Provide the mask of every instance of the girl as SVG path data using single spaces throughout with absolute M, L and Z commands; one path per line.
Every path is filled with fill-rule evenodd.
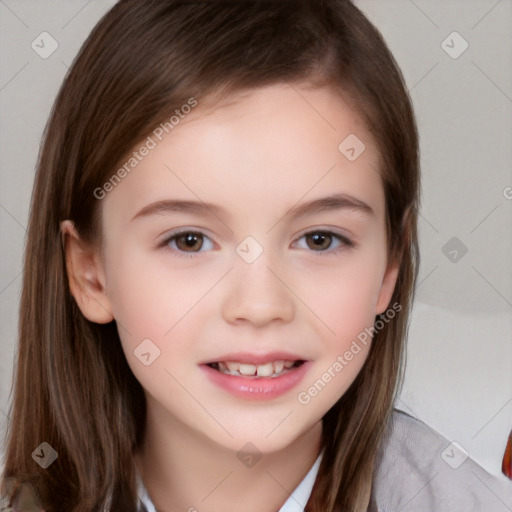
M 419 460 L 437 460 L 445 442 L 415 420 L 390 413 L 403 369 L 403 352 L 418 263 L 416 222 L 419 204 L 418 138 L 412 109 L 400 71 L 378 32 L 349 0 L 213 2 L 122 0 L 97 24 L 69 71 L 52 111 L 39 159 L 28 234 L 21 306 L 19 350 L 2 488 L 7 510 L 85 511 L 183 511 L 218 512 L 447 510 L 485 502 L 467 490 L 448 495 L 434 482 L 434 465 L 418 473 Z M 479 470 L 468 461 L 457 479 Z

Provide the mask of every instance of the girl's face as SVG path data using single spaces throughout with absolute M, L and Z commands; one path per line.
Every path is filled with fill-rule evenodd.
M 352 383 L 367 357 L 370 344 L 360 341 L 388 306 L 396 278 L 396 269 L 386 259 L 385 202 L 376 145 L 360 120 L 339 97 L 326 88 L 310 89 L 277 85 L 234 96 L 214 109 L 202 109 L 201 102 L 160 140 L 152 133 L 156 147 L 138 153 L 140 160 L 102 199 L 103 244 L 98 261 L 105 296 L 100 300 L 115 318 L 128 364 L 146 392 L 149 413 L 163 421 L 236 451 L 249 441 L 263 453 L 281 449 L 315 426 Z

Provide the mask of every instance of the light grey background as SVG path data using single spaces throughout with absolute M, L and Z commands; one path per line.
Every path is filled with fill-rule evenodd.
M 397 406 L 422 420 L 459 445 L 492 474 L 499 476 L 505 443 L 512 424 L 512 95 L 512 0 L 380 0 L 356 2 L 382 32 L 403 71 L 414 102 L 421 135 L 423 182 L 423 201 L 420 221 L 421 261 L 419 284 L 411 327 L 405 385 Z M 1 54 L 0 95 L 0 162 L 1 166 L 0 229 L 2 256 L 0 279 L 0 374 L 0 426 L 3 432 L 8 413 L 16 339 L 23 250 L 33 178 L 41 135 L 59 86 L 76 53 L 99 17 L 114 4 L 114 0 L 0 0 Z M 59 44 L 54 54 L 43 60 L 30 46 L 46 30 Z M 443 247 L 456 236 L 455 246 Z M 468 49 L 458 56 L 467 41 Z

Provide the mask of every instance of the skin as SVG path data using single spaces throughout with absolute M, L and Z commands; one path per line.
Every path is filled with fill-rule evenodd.
M 299 402 L 297 393 L 308 390 L 350 346 L 353 340 L 387 309 L 396 282 L 397 265 L 386 258 L 385 203 L 377 147 L 359 117 L 331 89 L 281 84 L 235 95 L 211 109 L 200 105 L 152 150 L 134 170 L 102 200 L 103 238 L 101 248 L 86 247 L 69 221 L 62 223 L 71 289 L 84 315 L 97 323 L 117 321 L 121 342 L 131 369 L 145 390 L 148 405 L 146 440 L 135 457 L 151 497 L 159 510 L 236 511 L 257 512 L 278 510 L 318 457 L 322 427 L 321 419 L 351 384 L 363 365 L 370 345 L 365 346 L 307 405 Z M 210 383 L 198 363 L 215 360 L 228 352 L 266 353 L 277 350 L 287 350 L 311 362 L 303 382 L 282 396 L 269 400 L 243 400 Z M 345 193 L 369 205 L 374 213 L 345 208 L 319 211 L 295 217 L 286 214 L 293 206 L 337 193 Z M 224 214 L 162 211 L 134 218 L 147 204 L 166 199 L 203 201 L 224 207 Z M 337 148 L 349 134 L 355 134 L 367 147 L 352 163 Z M 264 251 L 253 263 L 246 263 L 235 250 L 247 236 L 252 236 Z M 192 251 L 182 241 L 165 243 L 177 227 L 205 233 Z M 161 354 L 147 367 L 133 354 L 143 339 L 151 339 Z M 264 455 L 255 466 L 246 468 L 235 455 L 249 441 Z M 330 230 L 354 242 L 352 248 L 333 237 L 318 249 L 306 233 Z

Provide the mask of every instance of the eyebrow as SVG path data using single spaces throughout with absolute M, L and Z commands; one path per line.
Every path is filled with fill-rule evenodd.
M 300 203 L 293 207 L 286 213 L 285 217 L 298 217 L 319 212 L 340 209 L 345 209 L 358 212 L 357 211 L 370 215 L 376 215 L 370 205 L 363 201 L 348 194 L 341 193 L 316 199 L 305 203 Z
M 181 200 L 172 200 L 161 200 L 151 203 L 143 208 L 131 218 L 131 222 L 137 218 L 156 214 L 169 213 L 188 213 L 206 216 L 208 213 L 212 213 L 219 217 L 221 215 L 226 211 L 221 207 L 211 203 L 206 203 L 201 201 Z
M 304 203 L 297 204 L 287 211 L 284 217 L 297 217 L 331 210 L 344 209 L 364 213 L 370 215 L 376 215 L 370 205 L 359 199 L 347 194 L 342 193 L 320 198 Z M 144 207 L 132 217 L 131 221 L 137 218 L 156 214 L 171 213 L 187 213 L 205 216 L 211 213 L 218 217 L 226 215 L 226 211 L 220 206 L 210 203 L 199 201 L 166 199 L 154 202 Z

